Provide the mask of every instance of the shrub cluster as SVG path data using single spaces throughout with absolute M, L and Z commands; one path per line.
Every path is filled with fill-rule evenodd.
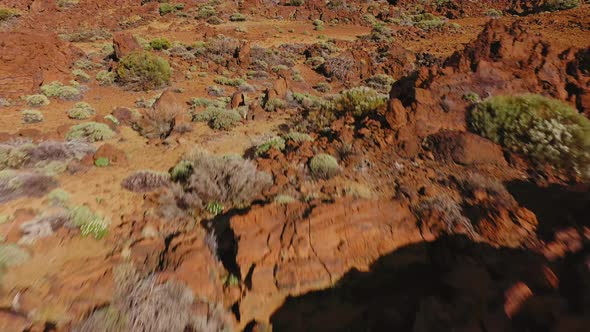
M 57 181 L 51 177 L 43 174 L 31 172 L 22 172 L 10 170 L 0 171 L 0 203 L 15 199 L 21 197 L 41 197 L 58 185 Z
M 471 112 L 468 119 L 471 130 L 505 147 L 510 150 L 527 156 L 537 163 L 546 163 L 557 168 L 588 175 L 590 165 L 590 121 L 567 104 L 557 100 L 533 94 L 492 97 L 478 104 Z
M 48 97 L 55 97 L 64 100 L 75 100 L 81 98 L 81 92 L 77 87 L 65 85 L 57 80 L 52 82 L 41 86 L 41 90 L 44 95 Z
M 136 51 L 122 58 L 117 68 L 117 77 L 120 83 L 132 87 L 133 89 L 146 90 L 159 88 L 168 84 L 171 76 L 171 69 L 169 63 L 162 58 L 145 51 Z
M 326 154 L 318 154 L 311 158 L 309 163 L 309 167 L 313 176 L 317 178 L 328 179 L 333 177 L 340 172 L 340 167 L 337 161 L 333 156 Z
M 93 142 L 100 141 L 111 138 L 115 136 L 115 132 L 112 131 L 109 126 L 103 123 L 92 122 L 88 122 L 72 126 L 66 135 L 66 140 L 71 141 L 77 140 L 84 141 Z
M 84 120 L 88 119 L 96 114 L 96 112 L 88 103 L 82 102 L 77 102 L 72 109 L 68 110 L 67 114 L 70 119 Z
M 122 187 L 130 191 L 137 192 L 148 192 L 153 191 L 164 186 L 168 184 L 170 180 L 170 176 L 168 173 L 164 173 L 148 170 L 142 170 L 134 173 L 125 178 L 121 183 Z
M 34 107 L 39 107 L 49 105 L 50 103 L 49 99 L 45 95 L 41 94 L 37 94 L 33 95 L 25 96 L 25 100 L 29 106 Z
M 209 107 L 204 111 L 193 114 L 192 120 L 200 122 L 207 122 L 210 127 L 214 129 L 221 130 L 228 130 L 234 127 L 242 121 L 242 116 L 235 110 L 228 110 L 223 108 L 213 107 Z
M 152 40 L 151 40 L 149 44 L 152 49 L 157 50 L 166 50 L 170 48 L 171 47 L 171 43 L 165 38 L 156 38 Z
M 247 205 L 262 193 L 262 191 L 272 184 L 272 177 L 267 173 L 258 171 L 254 163 L 237 156 L 223 156 L 213 155 L 201 150 L 195 150 L 184 157 L 171 171 L 172 180 L 175 181 L 175 194 L 179 206 L 183 208 L 204 209 L 209 203 L 213 202 L 221 204 L 225 207 L 239 207 Z
M 21 112 L 22 116 L 22 122 L 26 124 L 38 123 L 43 121 L 44 119 L 43 113 L 37 110 L 24 110 Z
M 92 145 L 80 142 L 66 142 L 46 141 L 35 144 L 27 140 L 20 140 L 4 143 L 0 143 L 0 170 L 7 169 L 36 168 L 43 167 L 49 163 L 61 162 L 66 163 L 73 159 L 79 160 L 89 153 L 93 153 L 96 149 Z

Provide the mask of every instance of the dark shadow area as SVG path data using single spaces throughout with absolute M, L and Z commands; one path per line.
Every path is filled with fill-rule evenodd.
M 568 227 L 590 226 L 590 189 L 588 186 L 576 188 L 570 188 L 563 186 L 555 185 L 551 185 L 547 187 L 540 187 L 533 183 L 527 182 L 515 181 L 507 184 L 506 186 L 509 191 L 521 205 L 532 211 L 537 217 L 539 224 L 537 233 L 540 239 L 547 240 L 551 240 L 556 230 Z
M 381 258 L 373 264 L 368 272 L 350 271 L 333 288 L 290 298 L 270 317 L 274 331 L 356 331 L 434 331 L 438 332 L 465 331 L 491 332 L 496 331 L 554 331 L 562 322 L 561 318 L 585 320 L 583 312 L 589 313 L 590 285 L 580 282 L 575 285 L 579 293 L 586 294 L 584 311 L 573 311 L 568 308 L 568 299 L 557 289 L 551 287 L 542 271 L 546 262 L 544 258 L 534 253 L 522 250 L 493 248 L 487 245 L 470 242 L 467 238 L 454 236 L 440 239 L 431 243 L 421 243 L 405 247 Z M 530 300 L 560 304 L 549 307 L 525 303 L 526 310 L 522 310 L 511 320 L 505 313 L 505 292 L 518 282 L 524 282 L 535 294 Z

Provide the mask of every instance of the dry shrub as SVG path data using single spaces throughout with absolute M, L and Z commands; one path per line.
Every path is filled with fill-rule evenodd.
M 34 168 L 50 162 L 58 161 L 65 162 L 75 159 L 81 160 L 87 154 L 94 153 L 97 149 L 89 144 L 77 141 L 67 142 L 47 141 L 35 144 L 28 140 L 16 140 L 5 143 L 0 143 L 0 169 L 11 168 L 15 169 L 24 168 Z
M 179 183 L 173 187 L 178 202 L 181 207 L 202 209 L 209 203 L 213 202 L 222 203 L 225 207 L 232 206 L 237 207 L 247 205 L 254 199 L 261 194 L 263 190 L 272 184 L 272 177 L 267 173 L 258 171 L 254 163 L 237 156 L 221 156 L 213 155 L 201 150 L 195 150 L 186 156 L 172 171 L 172 178 Z
M 21 197 L 41 197 L 57 186 L 58 182 L 52 177 L 42 174 L 30 172 L 0 171 L 0 203 Z
M 134 173 L 124 179 L 121 183 L 122 187 L 130 191 L 137 192 L 146 192 L 153 191 L 168 184 L 169 182 L 170 176 L 166 173 L 157 172 L 149 170 L 142 170 Z
M 181 113 L 181 108 L 179 105 L 175 105 L 167 108 L 157 107 L 148 108 L 143 114 L 142 118 L 137 122 L 135 126 L 141 135 L 149 139 L 153 139 L 157 138 L 164 139 L 171 135 L 176 123 L 176 117 Z
M 430 229 L 433 233 L 442 232 L 449 234 L 455 234 L 459 233 L 466 234 L 471 237 L 476 237 L 476 233 L 474 228 L 469 219 L 463 215 L 463 210 L 460 204 L 450 196 L 444 195 L 439 196 L 421 201 L 416 208 L 415 211 L 423 225 L 428 225 Z
M 348 56 L 337 56 L 333 57 L 327 58 L 325 62 L 317 69 L 327 77 L 332 77 L 342 81 L 346 81 L 352 79 L 353 73 L 355 66 L 355 60 Z

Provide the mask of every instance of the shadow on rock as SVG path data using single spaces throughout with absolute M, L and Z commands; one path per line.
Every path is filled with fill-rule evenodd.
M 567 298 L 559 289 L 557 278 L 541 255 L 521 250 L 496 248 L 483 244 L 471 242 L 465 237 L 444 237 L 434 242 L 410 245 L 381 258 L 373 264 L 368 272 L 354 270 L 346 274 L 335 287 L 290 298 L 271 317 L 272 328 L 278 331 L 494 331 L 575 331 L 589 323 L 583 314 L 589 312 L 589 285 L 581 283 L 572 287 L 578 288 L 578 294 L 585 294 L 585 307 L 579 307 L 579 295 L 576 310 L 571 310 Z M 587 266 L 583 273 L 588 276 Z

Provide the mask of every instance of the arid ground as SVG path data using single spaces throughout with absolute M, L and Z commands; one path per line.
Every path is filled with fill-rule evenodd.
M 590 332 L 590 2 L 582 0 L 411 0 L 405 1 L 325 0 L 0 0 L 0 331 L 168 332 L 233 331 L 478 331 Z

